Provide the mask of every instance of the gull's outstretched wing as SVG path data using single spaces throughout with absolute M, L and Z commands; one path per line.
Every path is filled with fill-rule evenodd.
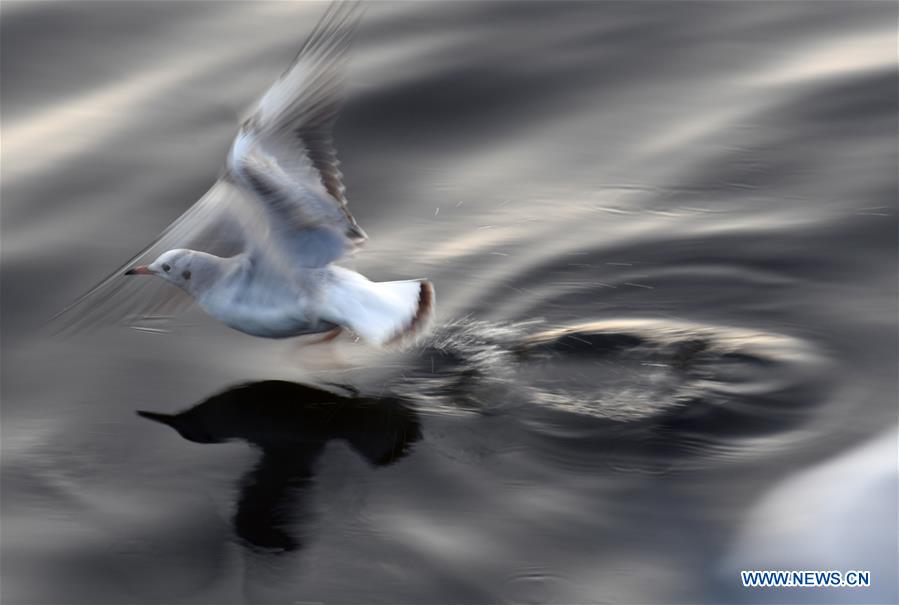
M 350 43 L 359 18 L 359 4 L 337 2 L 332 4 L 288 69 L 264 95 L 242 126 L 228 155 L 227 168 L 231 177 L 253 194 L 271 225 L 272 244 L 299 266 L 322 266 L 339 258 L 365 240 L 365 235 L 349 212 L 331 134 L 343 96 L 343 72 Z
M 202 250 L 222 256 L 230 256 L 246 249 L 259 236 L 252 230 L 259 226 L 259 219 L 253 219 L 243 190 L 222 178 L 214 184 L 207 193 L 163 232 L 159 237 L 90 290 L 50 320 L 51 327 L 58 333 L 70 333 L 80 331 L 96 325 L 123 322 L 151 326 L 155 319 L 161 319 L 178 311 L 190 304 L 190 298 L 177 287 L 157 279 L 137 279 L 124 275 L 125 270 L 137 264 L 147 264 L 163 252 L 176 248 L 188 248 Z

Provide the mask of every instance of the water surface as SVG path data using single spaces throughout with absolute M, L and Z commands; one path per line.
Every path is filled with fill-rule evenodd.
M 215 178 L 240 115 L 283 69 L 326 6 L 314 3 L 4 2 L 2 10 L 2 596 L 5 603 L 546 603 L 896 602 L 897 250 L 897 8 L 892 2 L 378 3 L 369 6 L 354 53 L 350 95 L 335 133 L 353 213 L 372 239 L 350 265 L 375 280 L 429 276 L 438 288 L 438 317 L 432 335 L 411 351 L 378 354 L 348 342 L 313 350 L 241 336 L 193 311 L 167 322 L 111 325 L 67 338 L 51 337 L 42 322 L 140 248 L 200 196 Z M 875 584 L 869 590 L 747 591 L 738 586 L 738 569 L 871 569 Z

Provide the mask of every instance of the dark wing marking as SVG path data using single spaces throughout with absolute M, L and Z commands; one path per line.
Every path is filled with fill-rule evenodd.
M 235 139 L 228 160 L 228 167 L 267 207 L 276 195 L 282 211 L 270 214 L 272 220 L 286 221 L 276 228 L 285 236 L 291 229 L 302 234 L 310 227 L 328 226 L 342 233 L 348 241 L 346 250 L 361 243 L 366 237 L 349 212 L 331 134 L 343 97 L 343 74 L 349 46 L 360 16 L 359 4 L 340 2 L 332 4 L 288 69 L 263 96 Z M 293 210 L 287 214 L 282 208 L 291 205 Z
M 257 200 L 261 201 L 268 219 L 268 231 L 269 237 L 257 244 L 257 250 L 273 268 L 279 268 L 286 279 L 299 268 L 309 268 L 322 267 L 343 257 L 352 244 L 343 231 L 331 221 L 325 219 L 334 209 L 333 204 L 326 201 L 320 194 L 297 181 L 283 183 L 287 177 L 274 168 L 266 169 L 255 162 L 247 162 L 244 166 L 244 178 Z M 319 217 L 315 221 L 310 217 Z
M 336 152 L 333 146 L 331 132 L 343 100 L 343 72 L 353 37 L 361 17 L 360 4 L 353 2 L 334 2 L 328 9 L 281 78 L 266 94 L 260 104 L 260 108 L 264 107 L 268 98 L 270 110 L 281 104 L 282 111 L 269 112 L 278 116 L 272 121 L 292 129 L 294 134 L 302 141 L 313 164 L 320 174 L 324 187 L 333 198 L 346 206 L 345 192 Z M 301 91 L 291 103 L 278 103 L 297 91 Z

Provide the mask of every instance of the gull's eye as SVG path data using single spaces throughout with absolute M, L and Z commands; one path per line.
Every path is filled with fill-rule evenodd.
M 186 270 L 182 272 L 182 276 L 185 280 L 189 280 L 191 276 L 191 272 L 188 270 Z
M 165 272 L 169 272 L 171 270 L 171 266 L 168 264 L 164 263 L 163 265 L 162 263 L 162 268 Z

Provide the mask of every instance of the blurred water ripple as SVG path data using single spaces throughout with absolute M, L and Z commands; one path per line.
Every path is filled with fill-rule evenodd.
M 370 3 L 352 62 L 350 97 L 335 132 L 353 213 L 373 239 L 353 263 L 375 280 L 427 275 L 440 291 L 439 317 L 432 337 L 411 351 L 378 354 L 346 341 L 324 349 L 260 341 L 227 330 L 195 312 L 63 340 L 47 337 L 41 323 L 159 232 L 207 189 L 217 172 L 239 116 L 285 66 L 326 5 L 306 2 L 3 2 L 0 24 L 2 86 L 2 599 L 10 603 L 224 603 L 261 602 L 568 603 L 783 602 L 784 593 L 741 590 L 736 570 L 747 568 L 873 569 L 875 588 L 804 595 L 839 602 L 896 602 L 896 524 L 895 441 L 897 386 L 897 7 L 881 2 L 572 2 Z M 135 416 L 136 409 L 151 410 L 176 433 Z M 798 514 L 791 503 L 800 503 L 804 522 L 780 527 L 774 521 Z

